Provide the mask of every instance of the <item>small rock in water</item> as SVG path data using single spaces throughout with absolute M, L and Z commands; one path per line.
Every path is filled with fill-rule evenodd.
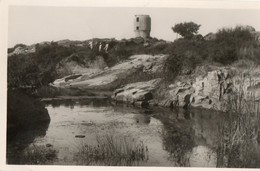
M 74 137 L 79 138 L 84 138 L 86 136 L 84 135 L 77 135 Z
M 49 143 L 45 145 L 47 146 L 45 147 L 53 147 L 53 145 Z

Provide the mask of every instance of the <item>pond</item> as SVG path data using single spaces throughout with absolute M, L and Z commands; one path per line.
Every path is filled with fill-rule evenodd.
M 18 131 L 14 139 L 8 142 L 7 151 L 7 164 L 37 164 L 60 165 L 126 165 L 149 166 L 180 166 L 203 167 L 216 167 L 217 164 L 216 149 L 215 145 L 218 138 L 218 123 L 221 117 L 221 114 L 207 110 L 195 109 L 188 110 L 174 109 L 173 110 L 157 107 L 150 109 L 133 108 L 122 104 L 113 105 L 109 99 L 83 99 L 77 100 L 52 101 L 45 104 L 51 118 L 50 123 L 35 126 L 35 127 Z M 120 158 L 120 157 L 125 159 L 123 163 Z M 103 152 L 99 152 L 100 148 Z M 116 149 L 116 152 L 111 152 Z M 130 157 L 127 156 L 129 152 Z

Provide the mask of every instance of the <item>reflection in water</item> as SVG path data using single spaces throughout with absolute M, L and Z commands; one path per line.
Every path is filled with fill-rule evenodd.
M 142 114 L 138 114 L 134 116 L 134 118 L 137 124 L 149 124 L 151 121 L 151 116 Z
M 191 129 L 191 127 L 190 123 L 185 121 L 183 122 L 177 122 L 177 120 L 173 120 L 165 118 L 166 119 L 162 119 L 163 125 L 164 123 L 164 128 L 162 133 L 163 143 L 164 149 L 169 152 L 169 159 L 173 162 L 174 162 L 175 166 L 189 166 L 188 158 L 187 158 L 186 154 L 190 152 L 195 144 L 194 139 L 194 130 Z M 179 119 L 181 113 L 177 113 L 177 117 L 175 118 Z
M 49 144 L 58 151 L 57 159 L 53 164 L 61 165 L 67 164 L 74 165 L 78 162 L 73 158 L 78 150 L 76 145 L 80 142 L 96 146 L 96 136 L 111 133 L 114 135 L 123 135 L 130 136 L 145 143 L 149 150 L 149 160 L 141 165 L 154 166 L 215 166 L 215 153 L 213 149 L 216 136 L 216 123 L 220 116 L 205 110 L 192 110 L 156 108 L 143 110 L 142 109 L 125 107 L 124 105 L 111 106 L 109 99 L 83 99 L 81 100 L 72 100 L 54 101 L 46 103 L 47 108 L 51 117 L 51 121 L 50 125 L 43 125 L 39 128 L 32 128 L 28 130 L 20 130 L 13 139 L 12 141 L 8 141 L 8 147 L 7 156 L 9 164 L 13 163 L 20 164 L 23 162 L 18 159 L 22 156 L 22 151 L 32 143 L 39 145 L 45 145 Z
M 163 141 L 164 149 L 169 152 L 169 158 L 173 163 L 174 161 L 175 166 L 188 166 L 188 160 L 185 154 L 191 151 L 193 146 L 194 146 L 194 141 L 191 135 L 182 131 L 179 131 L 177 127 L 173 128 L 166 128 L 165 126 L 165 128 L 162 135 L 163 135 Z
M 98 99 L 92 98 L 88 98 L 90 99 L 82 99 L 78 100 L 72 99 L 56 100 L 48 101 L 45 102 L 46 105 L 51 105 L 53 108 L 58 107 L 62 105 L 70 108 L 73 109 L 75 105 L 78 105 L 82 107 L 87 106 L 99 107 L 110 106 L 110 102 L 108 98 L 96 98 Z
M 215 115 L 215 120 L 211 120 L 211 114 L 206 113 L 209 111 L 190 110 L 178 109 L 173 109 L 172 111 L 168 110 L 164 110 L 163 114 L 156 116 L 163 122 L 164 128 L 162 133 L 163 143 L 164 149 L 169 152 L 169 159 L 173 162 L 175 166 L 206 167 L 216 167 L 216 153 L 211 149 L 207 146 L 213 147 L 214 142 L 216 142 L 216 129 L 219 116 Z M 206 128 L 206 131 L 203 130 Z
M 26 149 L 29 145 L 30 144 L 34 142 L 35 138 L 40 137 L 44 137 L 49 126 L 49 122 L 44 122 L 46 123 L 43 123 L 35 125 L 29 125 L 26 127 L 20 128 L 22 127 L 12 129 L 8 129 L 7 136 L 7 163 L 10 164 L 25 164 L 22 160 L 23 156 L 22 156 L 24 149 Z
M 189 165 L 192 167 L 216 167 L 217 159 L 216 152 L 215 152 L 211 149 L 209 147 L 200 145 L 200 146 L 193 147 L 193 148 L 190 154 L 189 159 Z

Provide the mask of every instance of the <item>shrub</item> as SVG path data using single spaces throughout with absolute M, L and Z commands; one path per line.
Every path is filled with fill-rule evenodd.
M 174 79 L 176 76 L 180 74 L 183 67 L 183 63 L 182 58 L 181 56 L 172 55 L 168 57 L 165 63 L 164 68 L 164 74 L 165 72 L 164 77 L 165 79 L 170 81 Z
M 194 39 L 193 40 L 187 39 L 178 39 L 166 48 L 164 50 L 165 53 L 169 53 L 170 54 L 165 64 L 165 70 L 164 68 L 166 78 L 171 80 L 181 73 L 185 70 L 189 70 L 188 74 L 189 73 L 198 65 L 202 63 L 203 59 L 205 56 L 204 43 L 206 42 L 200 40 L 198 41 Z
M 8 75 L 7 79 L 8 87 L 15 87 L 38 86 L 41 84 L 40 77 L 40 73 L 39 69 L 37 65 L 33 59 L 33 56 L 29 55 L 14 55 L 8 58 L 7 68 L 8 70 Z
M 224 28 L 219 30 L 216 34 L 216 39 L 210 42 L 207 43 L 211 44 L 206 48 L 208 48 L 209 56 L 213 61 L 221 63 L 225 65 L 230 64 L 238 60 L 238 59 L 245 58 L 253 60 L 259 60 L 257 56 L 259 54 L 260 50 L 258 45 L 254 38 L 254 37 L 249 30 L 243 27 L 239 26 L 238 26 L 234 28 Z

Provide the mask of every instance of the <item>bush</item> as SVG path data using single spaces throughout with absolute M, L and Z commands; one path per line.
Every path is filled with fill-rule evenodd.
M 175 79 L 176 76 L 180 74 L 183 67 L 183 63 L 184 64 L 182 60 L 182 56 L 172 55 L 168 57 L 165 63 L 164 68 L 164 74 L 165 72 L 164 77 L 165 79 L 170 81 L 174 79 Z
M 19 54 L 21 55 L 15 55 L 8 57 L 7 70 L 8 68 L 8 75 L 7 79 L 8 87 L 22 87 L 31 86 L 33 87 L 41 85 L 40 76 L 40 72 L 38 67 L 34 60 L 34 56 L 30 55 L 23 55 Z
M 214 60 L 212 61 L 218 62 L 225 65 L 230 64 L 238 60 L 239 59 L 248 59 L 255 60 L 259 61 L 258 56 L 260 53 L 260 49 L 256 42 L 254 37 L 248 29 L 240 26 L 239 26 L 235 28 L 228 28 L 220 29 L 216 34 L 216 39 L 208 42 L 209 46 L 208 44 L 209 59 Z
M 185 73 L 191 73 L 192 70 L 197 66 L 202 63 L 204 57 L 205 58 L 206 53 L 204 49 L 204 44 L 206 43 L 202 40 L 198 40 L 200 41 L 194 39 L 190 40 L 191 39 L 178 39 L 167 47 L 168 48 L 165 48 L 163 52 L 165 53 L 169 53 L 170 54 L 165 64 L 165 65 L 164 69 L 166 78 L 171 80 L 181 73 L 185 70 L 189 71 L 187 72 Z

